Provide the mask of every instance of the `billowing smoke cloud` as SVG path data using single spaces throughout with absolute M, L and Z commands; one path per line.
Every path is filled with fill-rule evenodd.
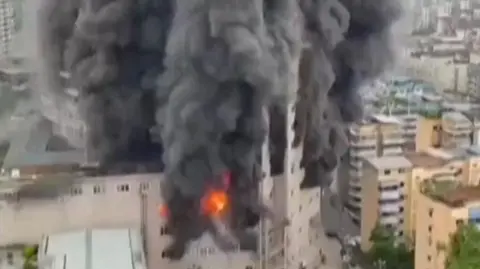
M 164 194 L 169 201 L 173 231 L 181 256 L 188 241 L 202 233 L 200 228 L 192 229 L 189 236 L 182 227 L 201 222 L 195 221 L 199 200 L 208 188 L 219 184 L 217 179 L 227 171 L 231 172 L 236 207 L 258 212 L 261 205 L 252 204 L 253 194 L 260 176 L 258 171 L 260 149 L 269 130 L 271 145 L 273 173 L 282 173 L 286 139 L 284 135 L 287 104 L 296 99 L 295 146 L 303 145 L 304 153 L 302 165 L 307 169 L 303 187 L 329 185 L 329 175 L 347 148 L 346 125 L 362 116 L 362 102 L 357 90 L 362 83 L 377 76 L 393 63 L 390 41 L 390 26 L 400 15 L 400 4 L 394 0 L 183 0 L 46 0 L 40 18 L 40 46 L 44 56 L 41 77 L 45 92 L 59 99 L 64 98 L 59 73 L 64 70 L 71 74 L 71 82 L 80 92 L 80 103 L 88 128 L 89 149 L 104 163 L 135 159 L 151 152 L 151 127 L 160 130 L 166 174 L 172 190 Z M 270 126 L 264 116 L 264 110 L 270 111 Z M 294 85 L 298 75 L 300 85 Z M 212 226 L 207 220 L 205 227 Z
M 166 50 L 166 71 L 161 79 L 170 82 L 163 86 L 161 94 L 168 93 L 167 104 L 157 117 L 158 121 L 164 124 L 163 140 L 165 147 L 164 156 L 168 177 L 173 178 L 185 195 L 201 195 L 209 184 L 204 184 L 227 170 L 232 171 L 237 179 L 247 181 L 253 176 L 253 170 L 267 131 L 266 121 L 262 114 L 264 109 L 274 99 L 286 101 L 287 97 L 295 92 L 288 88 L 292 75 L 289 66 L 300 53 L 300 28 L 295 29 L 294 19 L 296 3 L 291 1 L 278 1 L 272 6 L 263 7 L 263 2 L 255 0 L 236 1 L 232 0 L 194 1 L 179 1 Z M 272 26 L 270 29 L 264 20 L 265 14 L 269 14 Z
M 56 99 L 58 104 L 63 104 L 61 100 L 65 98 L 64 87 L 72 86 L 80 91 L 79 105 L 88 128 L 88 142 L 89 152 L 96 161 L 107 162 L 135 159 L 144 155 L 151 150 L 149 137 L 150 129 L 154 124 L 156 79 L 163 70 L 164 45 L 172 14 L 169 1 L 97 0 L 90 1 L 62 0 L 46 0 L 39 12 L 39 46 L 43 54 L 41 73 L 41 89 L 47 94 Z M 72 79 L 66 83 L 60 77 L 61 70 L 70 73 Z
M 300 91 L 300 100 L 298 105 L 302 112 L 297 114 L 298 130 L 305 132 L 303 164 L 306 170 L 306 177 L 303 183 L 305 187 L 316 185 L 320 178 L 322 185 L 328 186 L 331 181 L 331 173 L 338 163 L 340 157 L 344 154 L 348 144 L 346 132 L 347 124 L 359 119 L 362 115 L 362 101 L 357 90 L 362 83 L 374 78 L 393 65 L 393 55 L 391 37 L 391 26 L 400 17 L 402 9 L 400 3 L 394 0 L 375 1 L 367 0 L 360 1 L 350 0 L 329 1 L 313 0 L 303 0 L 300 5 L 305 16 L 306 30 L 311 48 L 305 51 L 300 76 L 302 80 Z

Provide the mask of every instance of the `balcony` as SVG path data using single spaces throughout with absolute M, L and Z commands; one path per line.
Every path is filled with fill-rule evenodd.
M 349 180 L 349 185 L 350 187 L 354 187 L 361 188 L 361 182 L 359 178 L 351 178 L 353 179 Z
M 395 204 L 382 204 L 379 209 L 380 213 L 395 214 L 400 213 L 400 208 L 399 204 L 393 203 Z
M 362 175 L 362 172 L 359 170 L 354 169 L 350 169 L 349 171 L 349 175 L 352 179 L 359 179 Z M 358 180 L 354 182 L 356 183 L 354 184 L 358 185 L 359 185 L 359 184 Z M 353 180 L 351 180 L 350 182 L 355 181 Z
M 381 217 L 380 219 L 380 223 L 383 225 L 390 225 L 395 226 L 399 224 L 400 224 L 402 218 L 400 217 L 402 216 L 390 216 L 386 217 Z
M 385 146 L 383 149 L 383 155 L 387 156 L 400 155 L 403 153 L 402 147 L 404 144 L 400 145 L 390 146 Z
M 350 155 L 353 157 L 362 157 L 364 158 L 375 157 L 377 156 L 377 152 L 376 148 L 370 149 L 371 148 L 367 149 L 356 148 L 358 149 L 353 149 L 350 151 Z
M 361 199 L 361 189 L 357 188 L 353 188 L 351 187 L 348 192 L 348 195 L 352 198 L 356 198 Z
M 351 139 L 350 142 L 351 146 L 356 147 L 375 147 L 377 143 L 377 140 L 373 138 L 369 139 L 363 139 L 353 138 L 355 139 Z
M 400 189 L 396 189 L 398 190 L 386 190 L 380 191 L 380 192 L 379 196 L 380 200 L 401 200 L 402 196 Z
M 383 144 L 386 145 L 397 145 L 405 143 L 405 139 L 404 139 L 403 135 L 395 135 L 397 136 L 384 137 L 383 140 Z M 399 131 L 399 133 L 402 133 L 402 131 Z

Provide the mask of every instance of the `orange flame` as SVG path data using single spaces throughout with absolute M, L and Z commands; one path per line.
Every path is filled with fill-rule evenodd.
M 169 210 L 167 206 L 168 205 L 160 205 L 159 208 L 159 212 L 160 216 L 165 218 L 169 216 Z
M 203 209 L 205 213 L 211 216 L 217 216 L 221 215 L 225 211 L 228 206 L 229 200 L 227 193 L 224 191 L 219 190 L 215 190 L 215 191 L 208 192 L 204 198 L 203 203 Z

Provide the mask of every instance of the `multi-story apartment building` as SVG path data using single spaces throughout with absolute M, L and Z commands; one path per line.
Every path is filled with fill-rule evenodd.
M 371 232 L 378 223 L 393 230 L 400 237 L 404 235 L 405 227 L 405 211 L 406 203 L 405 195 L 408 187 L 409 173 L 412 164 L 404 156 L 382 156 L 384 157 L 371 158 L 365 161 L 362 178 L 362 208 L 368 208 L 368 210 L 362 210 L 361 217 L 361 246 L 364 251 L 370 249 L 370 241 L 369 239 Z
M 418 216 L 416 223 L 415 252 L 415 268 L 430 268 L 445 269 L 451 237 L 462 223 L 472 223 L 478 225 L 480 222 L 480 186 L 466 186 L 450 181 L 430 181 L 424 183 L 419 196 L 417 208 Z
M 363 159 L 372 157 L 396 155 L 400 155 L 405 143 L 405 139 L 403 135 L 403 129 L 402 122 L 395 118 L 382 115 L 374 115 L 363 121 L 362 123 L 353 125 L 349 130 L 350 147 L 347 158 L 342 162 L 342 170 L 348 171 L 348 180 L 341 179 L 341 181 L 349 182 L 348 193 L 344 198 L 354 220 L 359 221 L 360 217 L 361 202 L 362 198 L 361 193 L 361 183 Z
M 410 151 L 415 150 L 415 142 L 417 130 L 418 118 L 418 114 L 414 113 L 411 113 L 407 112 L 407 113 L 395 115 L 395 117 L 399 119 L 402 122 L 405 141 L 405 145 L 404 150 L 406 151 Z
M 0 57 L 4 57 L 8 55 L 11 49 L 11 44 L 13 37 L 15 33 L 15 20 L 14 7 L 10 0 L 1 0 L 0 3 Z
M 480 184 L 480 149 L 476 147 L 451 150 L 445 149 L 429 149 L 423 152 L 411 152 L 401 156 L 385 156 L 365 160 L 362 184 L 362 208 L 368 208 L 368 210 L 362 210 L 361 219 L 361 227 L 362 249 L 367 250 L 370 246 L 370 234 L 374 227 L 379 223 L 395 229 L 396 235 L 400 236 L 408 243 L 414 242 L 419 235 L 425 233 L 418 231 L 419 218 L 424 217 L 419 208 L 419 204 L 422 203 L 422 186 L 427 182 L 454 182 L 458 184 L 472 186 Z M 431 268 L 429 267 L 417 267 L 421 268 Z
M 418 128 L 416 139 L 416 151 L 423 151 L 431 147 L 455 148 L 460 147 L 467 147 L 473 145 L 478 145 L 479 138 L 480 136 L 478 120 L 478 113 L 474 110 L 468 112 L 446 111 L 441 111 L 444 109 L 438 108 L 423 112 L 419 115 Z
M 441 125 L 442 129 L 441 136 L 441 143 L 443 147 L 448 148 L 468 147 L 471 143 L 472 124 L 468 118 L 462 114 L 458 112 L 446 112 L 442 114 Z

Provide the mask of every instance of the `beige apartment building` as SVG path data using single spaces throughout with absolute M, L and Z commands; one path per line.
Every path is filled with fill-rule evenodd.
M 395 118 L 381 115 L 375 115 L 359 124 L 352 126 L 349 131 L 350 141 L 351 145 L 348 154 L 348 162 L 343 162 L 340 170 L 344 170 L 348 171 L 348 179 L 349 185 L 347 199 L 347 204 L 352 217 L 356 220 L 360 222 L 360 217 L 362 198 L 361 186 L 363 160 L 366 158 L 372 158 L 382 156 L 394 156 L 402 154 L 402 149 L 405 143 L 403 127 L 402 122 Z
M 370 247 L 370 234 L 377 224 L 381 224 L 388 228 L 392 229 L 396 235 L 400 238 L 404 236 L 406 228 L 405 211 L 408 201 L 406 197 L 408 188 L 411 163 L 404 156 L 383 156 L 366 160 L 363 172 L 362 185 L 362 208 L 369 210 L 362 210 L 361 217 L 361 246 L 362 250 L 367 251 Z
M 448 256 L 448 250 L 451 243 L 451 235 L 455 233 L 459 226 L 468 223 L 479 226 L 480 220 L 480 185 L 468 186 L 455 181 L 427 181 L 422 184 L 417 207 L 418 214 L 418 218 L 416 222 L 415 259 L 415 268 L 425 268 L 446 269 L 445 263 Z
M 373 158 L 365 160 L 362 184 L 362 196 L 366 198 L 362 199 L 362 208 L 370 209 L 362 211 L 361 220 L 361 227 L 362 249 L 367 250 L 371 245 L 369 241 L 371 232 L 378 223 L 394 228 L 397 235 L 402 236 L 405 241 L 411 243 L 419 236 L 418 227 L 419 219 L 424 217 L 419 210 L 419 203 L 422 203 L 422 190 L 425 182 L 454 182 L 463 186 L 476 186 L 480 184 L 480 150 L 477 146 L 464 149 L 436 149 L 432 148 L 424 152 L 414 152 L 408 153 L 403 156 L 388 156 Z M 395 223 L 402 223 L 398 226 L 392 225 Z M 397 227 L 402 227 L 402 234 Z
M 471 113 L 449 112 L 444 112 L 439 109 L 431 109 L 433 110 L 423 112 L 419 117 L 418 130 L 416 138 L 416 151 L 420 152 L 427 150 L 432 147 L 437 148 L 445 148 L 454 149 L 460 147 L 464 148 L 473 145 L 478 145 L 479 132 L 478 115 L 472 115 Z
M 472 123 L 466 116 L 459 112 L 445 112 L 442 116 L 441 123 L 442 129 L 441 138 L 441 142 L 442 146 L 446 148 L 450 148 L 467 147 L 471 145 Z

